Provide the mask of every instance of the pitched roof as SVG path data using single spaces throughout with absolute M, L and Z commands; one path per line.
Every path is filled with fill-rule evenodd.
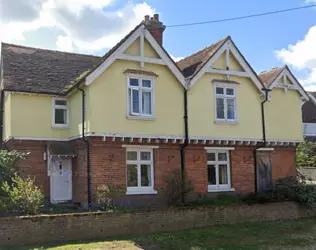
M 204 65 L 215 53 L 230 37 L 229 36 L 224 39 L 220 40 L 213 44 L 177 62 L 178 67 L 182 70 L 184 76 L 187 77 L 191 77 L 197 73 Z
M 258 75 L 265 87 L 268 87 L 279 75 L 282 71 L 283 71 L 284 67 L 276 67 L 274 68 L 270 69 L 272 70 L 262 72 Z
M 309 92 L 310 99 L 303 104 L 302 107 L 302 115 L 303 123 L 316 123 L 316 102 L 315 97 L 316 99 L 316 92 Z
M 83 73 L 97 65 L 101 61 L 101 57 L 96 56 L 79 54 L 48 50 L 10 44 L 2 43 L 1 57 L 2 61 L 2 66 L 3 88 L 7 90 L 37 93 L 60 94 L 77 78 Z

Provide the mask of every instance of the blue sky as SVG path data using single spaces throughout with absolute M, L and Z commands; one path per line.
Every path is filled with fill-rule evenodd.
M 267 0 L 263 1 L 245 0 L 181 0 L 150 0 L 144 1 L 108 0 L 0 0 L 0 27 L 3 32 L 0 36 L 2 41 L 44 48 L 95 54 L 103 54 L 110 48 L 147 14 L 159 13 L 161 21 L 166 25 L 220 19 L 295 7 L 316 3 L 316 0 Z M 230 35 L 253 68 L 258 72 L 287 63 L 307 89 L 316 91 L 316 8 L 312 8 L 274 15 L 221 23 L 185 27 L 167 28 L 164 35 L 164 45 L 168 52 L 175 57 L 184 57 L 205 47 L 220 39 Z

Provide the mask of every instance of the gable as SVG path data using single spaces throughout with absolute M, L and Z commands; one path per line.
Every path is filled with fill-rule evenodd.
M 262 93 L 263 84 L 257 75 L 243 56 L 233 42 L 230 37 L 217 49 L 217 50 L 208 60 L 196 75 L 192 78 L 190 83 L 190 87 L 193 87 L 202 76 L 206 73 L 218 74 L 225 75 L 228 80 L 232 76 L 234 76 L 250 78 L 252 82 L 256 87 L 258 91 Z
M 157 42 L 150 32 L 146 29 L 145 25 L 141 25 L 132 32 L 120 42 L 98 67 L 93 70 L 86 78 L 86 85 L 89 85 L 96 79 L 108 68 L 117 60 L 121 60 L 138 62 L 143 69 L 145 64 L 152 64 L 165 65 L 174 75 L 184 88 L 185 86 L 185 80 L 182 73 L 173 61 L 169 55 Z M 139 48 L 139 53 L 137 56 L 137 48 Z M 159 56 L 159 58 L 153 57 L 151 56 Z M 126 52 L 130 53 L 132 54 L 126 54 Z
M 309 100 L 309 96 L 308 95 L 298 81 L 291 72 L 287 66 L 286 65 L 283 69 L 275 79 L 268 87 L 269 89 L 278 88 L 283 89 L 285 92 L 290 91 L 297 91 L 298 94 L 301 95 L 304 100 Z
M 235 57 L 230 51 L 228 51 L 229 69 L 229 70 L 236 71 L 240 71 L 245 72 L 243 68 L 236 58 Z M 220 57 L 212 64 L 212 68 L 224 70 L 227 70 L 227 66 L 228 66 L 226 62 L 227 59 L 225 58 L 227 57 L 226 52 L 224 53 L 222 53 Z
M 124 54 L 134 56 L 139 56 L 141 55 L 141 51 L 140 38 L 138 38 L 122 53 Z M 145 37 L 143 45 L 144 55 L 144 56 L 150 58 L 156 58 L 160 59 L 160 57 L 153 47 L 151 45 L 147 40 Z

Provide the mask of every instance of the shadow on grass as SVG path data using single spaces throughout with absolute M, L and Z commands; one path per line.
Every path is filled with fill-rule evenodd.
M 184 250 L 225 249 L 290 249 L 299 249 L 308 246 L 316 246 L 316 226 L 315 228 L 316 218 L 301 220 L 252 223 L 247 223 L 232 225 L 220 225 L 211 227 L 195 229 L 138 236 L 124 237 L 114 237 L 103 239 L 96 239 L 92 241 L 72 241 L 34 246 L 29 246 L 10 248 L 0 248 L 3 249 L 22 250 L 27 249 L 39 250 L 44 249 L 58 250 L 63 249 L 109 249 L 113 250 L 126 249 L 131 249 L 158 250 L 162 249 L 171 250 L 176 250 L 180 249 Z

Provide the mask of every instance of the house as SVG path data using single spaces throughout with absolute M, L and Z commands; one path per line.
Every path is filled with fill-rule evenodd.
M 35 176 L 37 184 L 43 187 L 47 199 L 53 203 L 72 201 L 85 206 L 93 203 L 97 188 L 105 184 L 116 185 L 124 190 L 119 202 L 130 205 L 153 204 L 164 202 L 163 191 L 166 185 L 165 178 L 176 168 L 188 176 L 194 187 L 193 194 L 208 194 L 222 192 L 246 193 L 265 190 L 271 187 L 273 180 L 296 174 L 295 163 L 296 146 L 303 140 L 301 121 L 301 104 L 310 98 L 287 67 L 257 75 L 229 36 L 194 54 L 176 63 L 163 47 L 163 34 L 165 27 L 156 13 L 152 18 L 148 16 L 107 53 L 101 57 L 32 48 L 3 43 L 1 53 L 1 96 L 2 126 L 1 139 L 6 148 L 31 153 L 19 166 L 20 174 Z
M 315 141 L 316 139 L 316 98 L 315 100 L 316 93 L 314 92 L 309 92 L 308 95 L 309 93 L 310 100 L 306 102 L 302 105 L 302 114 L 303 126 L 303 130 L 304 138 L 307 140 L 311 141 Z

